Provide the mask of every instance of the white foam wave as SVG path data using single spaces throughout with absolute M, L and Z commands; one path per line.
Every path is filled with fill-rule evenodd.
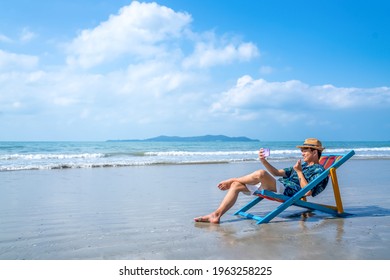
M 179 157 L 184 156 L 186 157 L 191 156 L 219 156 L 240 155 L 255 155 L 259 152 L 257 151 L 206 151 L 165 151 L 163 152 L 145 152 L 146 157 L 147 156 L 158 156 L 162 157 L 171 156 L 175 157 L 175 156 Z
M 23 170 L 34 170 L 80 168 L 112 167 L 131 166 L 160 165 L 168 164 L 170 165 L 191 164 L 253 162 L 258 161 L 258 150 L 250 148 L 246 150 L 205 150 L 165 150 L 144 152 L 144 150 L 132 151 L 123 150 L 112 152 L 111 150 L 104 153 L 78 152 L 65 151 L 54 153 L 53 152 L 47 153 L 42 152 L 38 153 L 18 153 L 0 154 L 0 171 Z M 327 148 L 324 153 L 333 154 L 342 154 L 354 149 L 356 153 L 353 159 L 390 159 L 390 147 L 363 147 L 354 148 L 348 147 Z M 302 157 L 299 149 L 288 147 L 279 149 L 271 147 L 271 155 L 268 160 L 275 161 L 291 161 Z M 205 149 L 202 145 L 201 149 Z
M 59 160 L 66 159 L 91 159 L 104 157 L 104 154 L 96 153 L 85 153 L 81 154 L 16 154 L 0 155 L 0 160 L 48 160 L 61 159 Z

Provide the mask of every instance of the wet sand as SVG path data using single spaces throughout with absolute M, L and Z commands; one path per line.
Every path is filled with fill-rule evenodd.
M 259 163 L 185 165 L 171 165 L 136 167 L 0 172 L 0 260 L 83 260 L 87 259 L 134 260 L 199 260 L 222 259 L 317 260 L 390 260 L 390 196 L 388 190 L 390 160 L 350 160 L 340 168 L 338 172 L 345 211 L 353 214 L 346 218 L 337 218 L 316 211 L 308 215 L 302 215 L 303 209 L 292 207 L 268 224 L 258 225 L 253 221 L 234 216 L 233 212 L 253 198 L 242 194 L 236 204 L 222 219 L 222 223 L 218 225 L 194 223 L 193 218 L 210 212 L 218 205 L 225 193 L 215 187 L 218 182 L 229 177 L 240 176 L 261 167 Z M 313 198 L 315 202 L 334 204 L 330 186 L 320 196 Z M 278 204 L 268 201 L 255 207 L 255 212 L 260 215 Z M 291 163 L 273 163 L 278 167 L 284 167 Z

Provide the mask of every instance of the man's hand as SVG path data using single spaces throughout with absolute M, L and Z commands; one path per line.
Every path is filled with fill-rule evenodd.
M 298 160 L 296 164 L 295 164 L 293 168 L 297 172 L 299 181 L 300 183 L 301 188 L 304 188 L 308 183 L 302 171 L 302 169 L 301 160 Z M 308 191 L 305 195 L 305 196 L 309 196 L 311 195 L 311 191 Z
M 264 152 L 263 148 L 261 148 L 258 153 L 259 158 L 261 162 L 265 161 L 266 159 L 265 155 L 264 157 Z
M 294 166 L 295 167 L 293 167 L 296 172 L 302 172 L 302 169 L 301 160 L 298 160 Z

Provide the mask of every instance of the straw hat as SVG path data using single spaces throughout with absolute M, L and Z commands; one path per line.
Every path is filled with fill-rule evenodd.
M 296 147 L 301 149 L 304 148 L 308 148 L 315 149 L 321 151 L 323 151 L 325 149 L 322 145 L 322 144 L 318 139 L 314 138 L 309 138 L 304 141 L 303 145 Z

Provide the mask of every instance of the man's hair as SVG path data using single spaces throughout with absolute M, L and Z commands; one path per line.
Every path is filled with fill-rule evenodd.
M 316 150 L 318 155 L 318 159 L 320 159 L 322 154 L 322 151 L 318 150 L 319 149 L 314 149 L 310 148 L 311 151 Z

